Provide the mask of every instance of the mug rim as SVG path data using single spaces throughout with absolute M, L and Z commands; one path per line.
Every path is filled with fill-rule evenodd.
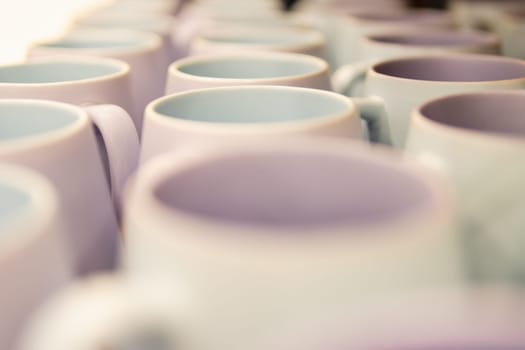
M 162 36 L 163 35 L 171 34 L 174 24 L 174 17 L 165 14 L 155 13 L 144 13 L 140 14 L 130 13 L 99 13 L 101 14 L 89 15 L 81 17 L 77 17 L 72 25 L 73 29 L 91 30 L 98 29 L 124 29 L 151 32 Z M 136 27 L 137 23 L 140 23 L 140 28 Z
M 446 49 L 477 49 L 475 48 L 494 46 L 496 49 L 500 44 L 500 40 L 496 34 L 478 31 L 472 31 L 466 32 L 450 30 L 440 30 L 438 31 L 411 32 L 383 33 L 377 33 L 365 36 L 364 41 L 366 45 L 371 45 L 378 47 L 420 48 L 439 49 L 439 48 Z M 416 38 L 457 37 L 474 38 L 473 42 L 458 44 L 432 45 L 406 44 L 401 42 L 383 40 L 386 38 Z
M 0 184 L 5 185 L 27 195 L 30 201 L 24 209 L 24 217 L 22 222 L 19 220 L 9 227 L 7 231 L 17 231 L 8 233 L 5 237 L 0 237 L 0 262 L 18 251 L 38 237 L 47 234 L 46 230 L 47 226 L 51 225 L 57 214 L 59 203 L 56 191 L 48 179 L 36 171 L 28 167 L 2 161 L 0 163 Z
M 196 55 L 180 59 L 169 65 L 168 72 L 168 76 L 182 77 L 186 79 L 215 82 L 227 80 L 229 82 L 243 82 L 254 81 L 254 86 L 257 82 L 274 83 L 278 83 L 285 80 L 314 77 L 327 72 L 329 68 L 327 62 L 318 57 L 304 54 L 283 52 L 272 52 L 261 52 L 254 56 L 253 54 L 245 52 L 233 53 L 221 53 L 205 55 Z M 191 66 L 195 64 L 212 63 L 231 60 L 241 59 L 248 61 L 283 62 L 296 62 L 300 60 L 303 63 L 308 63 L 312 67 L 316 65 L 315 70 L 307 73 L 282 76 L 257 78 L 225 78 L 191 74 L 182 71 L 181 68 Z
M 485 140 L 495 140 L 509 144 L 525 145 L 525 132 L 522 137 L 510 134 L 506 134 L 486 131 L 476 130 L 443 123 L 432 119 L 423 113 L 423 110 L 430 106 L 442 103 L 446 101 L 468 97 L 479 96 L 507 96 L 512 95 L 517 97 L 521 96 L 525 103 L 525 91 L 521 90 L 495 90 L 489 91 L 467 92 L 447 95 L 427 101 L 416 108 L 412 114 L 413 122 L 410 124 L 419 123 L 437 130 L 459 136 L 472 138 L 473 137 Z
M 35 43 L 29 47 L 28 52 L 29 54 L 49 51 L 50 52 L 67 55 L 72 52 L 88 55 L 96 55 L 96 53 L 111 54 L 138 54 L 158 50 L 162 48 L 162 41 L 159 35 L 152 32 L 147 32 L 129 29 L 101 29 L 87 28 L 85 29 L 79 29 L 56 39 L 41 41 Z M 86 47 L 75 47 L 47 46 L 49 45 L 58 44 L 66 42 L 88 42 L 92 40 L 106 42 L 130 40 L 138 40 L 135 44 L 127 46 Z
M 443 84 L 466 85 L 492 85 L 504 82 L 514 82 L 525 81 L 525 62 L 524 60 L 491 54 L 469 53 L 444 53 L 440 54 L 428 54 L 416 55 L 408 57 L 402 57 L 386 59 L 371 65 L 367 72 L 367 75 L 384 79 L 403 81 L 421 84 Z M 412 61 L 437 60 L 435 59 L 442 60 L 458 59 L 467 61 L 474 59 L 478 61 L 486 61 L 511 63 L 523 66 L 524 70 L 523 76 L 517 78 L 490 80 L 468 81 L 437 80 L 419 79 L 410 78 L 391 75 L 378 71 L 378 68 L 391 64 L 398 63 L 406 63 Z
M 130 75 L 131 69 L 130 65 L 122 60 L 98 56 L 80 55 L 63 55 L 59 56 L 36 57 L 24 62 L 0 65 L 0 69 L 16 67 L 45 65 L 50 63 L 61 64 L 65 63 L 70 64 L 81 64 L 102 66 L 116 68 L 116 72 L 111 73 L 100 76 L 74 80 L 34 83 L 4 82 L 0 81 L 0 88 L 5 87 L 26 87 L 59 86 L 64 86 L 81 85 L 87 83 L 110 81 L 123 78 Z
M 0 155 L 15 152 L 32 148 L 39 148 L 72 138 L 79 134 L 85 127 L 90 127 L 91 122 L 87 112 L 80 107 L 70 104 L 51 100 L 33 99 L 0 99 L 0 107 L 3 105 L 20 105 L 24 106 L 31 105 L 37 107 L 46 106 L 57 110 L 60 109 L 74 115 L 76 119 L 69 124 L 58 129 L 31 136 L 26 136 L 12 140 L 0 142 Z
M 167 127 L 174 125 L 186 129 L 198 131 L 202 133 L 216 133 L 221 134 L 226 130 L 233 133 L 238 132 L 245 132 L 254 130 L 258 131 L 267 132 L 277 130 L 281 131 L 292 130 L 307 130 L 330 121 L 344 120 L 350 116 L 354 118 L 359 118 L 358 114 L 358 110 L 354 102 L 345 96 L 331 91 L 316 89 L 290 86 L 270 85 L 246 85 L 242 86 L 232 86 L 216 87 L 184 91 L 164 96 L 153 101 L 148 104 L 145 111 L 145 125 L 148 118 Z M 311 93 L 321 95 L 332 100 L 331 102 L 337 101 L 348 107 L 344 112 L 325 115 L 303 120 L 291 120 L 275 122 L 255 123 L 242 123 L 228 122 L 218 123 L 205 121 L 191 120 L 168 116 L 157 111 L 157 107 L 161 104 L 171 100 L 190 95 L 196 95 L 224 91 L 239 91 L 237 90 L 246 91 L 250 90 L 257 91 L 278 90 L 292 92 Z
M 156 195 L 156 189 L 169 179 L 187 169 L 215 160 L 220 161 L 241 155 L 257 154 L 272 155 L 280 154 L 283 148 L 295 154 L 325 156 L 337 156 L 348 161 L 359 160 L 398 172 L 402 176 L 419 183 L 424 189 L 428 197 L 426 205 L 414 207 L 388 222 L 370 222 L 363 225 L 339 224 L 320 228 L 324 231 L 332 234 L 330 241 L 343 242 L 366 239 L 382 234 L 388 238 L 385 226 L 408 227 L 430 222 L 441 222 L 450 219 L 455 202 L 452 195 L 453 191 L 447 179 L 399 156 L 398 154 L 384 147 L 372 147 L 354 140 L 336 140 L 324 137 L 315 140 L 302 136 L 280 141 L 262 146 L 260 142 L 240 143 L 232 142 L 225 146 L 207 149 L 205 153 L 189 153 L 179 156 L 177 151 L 167 152 L 148 162 L 135 180 L 135 185 L 131 190 L 130 201 L 138 195 L 142 207 L 147 207 L 151 217 L 156 217 L 159 222 L 176 222 L 213 232 L 218 227 L 227 228 L 228 233 L 224 233 L 210 241 L 211 235 L 187 235 L 182 233 L 186 240 L 199 242 L 204 238 L 201 243 L 205 245 L 214 244 L 226 241 L 235 246 L 249 244 L 269 238 L 273 241 L 296 243 L 305 241 L 307 245 L 325 242 L 324 234 L 320 236 L 288 233 L 302 233 L 319 230 L 319 227 L 270 226 L 258 225 L 254 223 L 222 221 L 214 218 L 168 206 Z M 416 234 L 410 230 L 400 230 L 395 234 Z M 265 235 L 268 230 L 286 234 Z M 355 231 L 365 231 L 365 235 L 353 235 Z M 251 235 L 242 235 L 247 229 L 251 231 Z
M 344 15 L 344 20 L 359 25 L 373 25 L 388 26 L 396 24 L 401 27 L 428 25 L 432 27 L 436 26 L 440 26 L 444 24 L 453 24 L 453 20 L 450 15 L 450 14 L 443 10 L 427 8 L 419 9 L 410 9 L 393 7 L 395 8 L 385 9 L 380 12 L 378 12 L 368 8 L 348 13 L 348 10 Z M 397 15 L 398 19 L 400 16 L 404 20 L 396 20 L 391 17 L 383 19 L 378 17 L 391 15 Z

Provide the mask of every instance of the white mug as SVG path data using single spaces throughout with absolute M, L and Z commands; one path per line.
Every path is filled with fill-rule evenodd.
M 372 350 L 389 349 L 482 349 L 515 350 L 522 349 L 525 344 L 523 329 L 525 301 L 520 290 L 513 290 L 509 285 L 471 288 L 437 289 L 414 291 L 400 295 L 392 295 L 382 298 L 372 298 L 353 308 L 335 308 L 305 315 L 292 321 L 288 321 L 281 329 L 276 329 L 267 339 L 249 347 L 256 350 L 271 349 L 281 350 L 362 349 Z
M 428 100 L 450 94 L 465 92 L 501 89 L 523 89 L 525 85 L 525 62 L 520 60 L 496 56 L 476 54 L 447 54 L 445 55 L 432 55 L 386 60 L 375 64 L 366 71 L 364 94 L 377 102 L 382 101 L 386 110 L 386 118 L 382 120 L 382 130 L 389 129 L 392 143 L 395 147 L 403 148 L 409 128 L 410 115 L 413 109 Z M 346 81 L 339 91 L 351 94 L 354 87 L 362 81 L 363 71 L 359 69 L 354 71 L 350 70 Z
M 136 168 L 138 151 L 138 139 L 134 128 L 128 115 L 116 107 L 107 105 L 85 107 L 84 110 L 79 107 L 53 101 L 20 99 L 0 99 L 0 124 L 2 130 L 0 140 L 0 160 L 25 165 L 45 175 L 56 187 L 65 224 L 66 235 L 65 239 L 72 256 L 74 269 L 77 274 L 84 274 L 114 268 L 117 258 L 119 231 L 115 206 L 119 209 L 122 192 L 127 179 Z M 95 133 L 96 128 L 103 143 L 98 145 Z M 103 165 L 109 166 L 107 177 Z
M 30 58 L 38 57 L 61 56 L 91 55 L 118 59 L 130 64 L 130 81 L 131 89 L 136 108 L 133 114 L 141 117 L 146 106 L 149 102 L 163 95 L 165 83 L 165 76 L 168 63 L 163 50 L 161 39 L 156 34 L 121 30 L 87 30 L 71 33 L 61 38 L 34 44 L 27 50 Z M 142 118 L 138 118 L 136 121 L 139 134 L 142 127 Z
M 280 26 L 275 28 L 255 25 L 233 25 L 224 27 L 214 27 L 201 31 L 193 40 L 190 46 L 190 55 L 221 53 L 243 52 L 272 51 L 307 54 L 323 58 L 325 54 L 325 41 L 320 32 L 312 29 Z
M 154 276 L 189 290 L 195 303 L 207 310 L 202 329 L 207 341 L 219 348 L 232 348 L 238 342 L 252 340 L 281 319 L 295 313 L 335 305 L 359 304 L 364 295 L 387 293 L 429 285 L 457 283 L 461 278 L 453 220 L 454 205 L 446 181 L 422 169 L 400 161 L 398 156 L 385 150 L 371 150 L 365 145 L 353 142 L 293 138 L 286 140 L 252 144 L 244 142 L 231 147 L 216 147 L 214 151 L 165 154 L 145 164 L 138 173 L 128 195 L 124 221 L 126 245 L 124 259 L 125 272 L 133 279 Z
M 166 94 L 171 94 L 191 90 L 206 88 L 225 86 L 254 85 L 276 85 L 295 86 L 328 90 L 332 89 L 328 70 L 328 66 L 326 62 L 318 58 L 306 55 L 271 52 L 266 53 L 259 53 L 255 56 L 251 54 L 233 54 L 211 55 L 196 57 L 190 57 L 176 61 L 169 67 L 167 83 Z
M 173 149 L 183 151 L 190 149 L 211 146 L 232 140 L 243 140 L 260 139 L 270 143 L 276 138 L 295 136 L 322 136 L 340 138 L 363 139 L 363 130 L 360 117 L 371 125 L 369 134 L 372 142 L 384 142 L 387 130 L 373 128 L 384 118 L 382 106 L 377 104 L 373 100 L 362 103 L 357 99 L 351 100 L 334 92 L 287 86 L 230 86 L 189 91 L 167 96 L 152 102 L 146 109 L 140 159 L 142 164 L 155 156 Z
M 525 220 L 522 213 L 525 208 L 525 192 L 520 184 L 525 174 L 525 119 L 522 112 L 525 107 L 525 93 L 518 91 L 492 91 L 450 96 L 428 102 L 413 113 L 406 151 L 408 156 L 445 173 L 451 177 L 457 189 L 459 204 L 459 211 L 462 221 L 462 238 L 465 243 L 465 255 L 469 258 L 471 278 L 485 280 L 508 280 L 523 283 L 525 261 L 519 248 L 525 240 Z
M 12 349 L 16 340 L 35 308 L 45 301 L 49 296 L 63 286 L 72 276 L 71 264 L 64 242 L 64 230 L 61 210 L 55 189 L 45 178 L 29 169 L 1 162 L 0 167 L 0 283 L 2 287 L 0 291 L 0 348 L 5 349 Z M 0 134 L 5 134 L 3 124 Z

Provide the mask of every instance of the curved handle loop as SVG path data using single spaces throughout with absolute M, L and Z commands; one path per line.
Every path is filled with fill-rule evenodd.
M 125 110 L 118 106 L 114 105 L 93 105 L 84 108 L 88 113 L 93 123 L 100 133 L 103 140 L 105 151 L 102 157 L 107 157 L 110 187 L 111 194 L 117 213 L 120 213 L 121 201 L 127 179 L 136 169 L 138 165 L 138 158 L 140 147 L 137 132 L 131 117 Z
M 357 63 L 345 65 L 336 70 L 332 77 L 332 85 L 335 91 L 339 93 L 344 95 L 351 96 L 355 95 L 356 87 L 358 84 L 364 81 L 368 70 L 371 65 L 367 62 L 359 62 Z
M 354 97 L 350 99 L 358 106 L 361 118 L 367 123 L 369 137 L 371 142 L 378 143 L 391 146 L 392 144 L 388 119 L 384 101 L 378 97 L 373 96 L 371 97 Z

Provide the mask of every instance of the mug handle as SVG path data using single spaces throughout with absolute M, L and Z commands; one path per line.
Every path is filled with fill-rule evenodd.
M 358 107 L 361 119 L 362 119 L 367 123 L 369 138 L 371 142 L 392 146 L 392 142 L 390 134 L 390 130 L 384 101 L 380 97 L 374 96 L 367 97 L 354 97 L 350 98 Z
M 364 81 L 368 70 L 371 64 L 367 62 L 356 62 L 358 63 L 348 64 L 343 66 L 339 68 L 333 73 L 332 78 L 332 85 L 335 92 L 349 96 L 352 96 L 355 92 L 356 87 L 358 83 Z
M 110 191 L 117 213 L 120 213 L 122 196 L 124 192 L 126 182 L 128 178 L 136 169 L 138 165 L 138 157 L 140 148 L 138 135 L 132 119 L 128 113 L 120 107 L 115 105 L 103 104 L 105 105 L 92 105 L 83 107 L 90 117 L 94 125 L 102 137 L 103 143 L 105 150 L 103 157 L 107 157 Z

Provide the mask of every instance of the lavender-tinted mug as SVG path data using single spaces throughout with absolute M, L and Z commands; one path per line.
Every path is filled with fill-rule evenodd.
M 1 349 L 14 349 L 14 343 L 36 307 L 42 303 L 53 293 L 63 286 L 72 276 L 72 267 L 64 240 L 63 218 L 56 191 L 51 184 L 41 175 L 29 169 L 1 162 L 0 167 L 0 285 L 0 344 Z M 0 140 L 5 134 L 4 125 L 0 121 Z
M 418 286 L 453 283 L 461 279 L 453 219 L 454 204 L 446 181 L 421 168 L 412 166 L 386 150 L 372 150 L 364 144 L 330 139 L 292 139 L 260 143 L 242 143 L 199 152 L 165 154 L 145 164 L 138 173 L 128 194 L 124 220 L 126 242 L 124 265 L 129 278 L 157 277 L 189 290 L 195 303 L 203 307 L 207 315 L 201 327 L 208 341 L 222 348 L 230 348 L 238 341 L 252 339 L 285 315 L 326 306 L 359 303 L 363 295 L 393 292 Z
M 121 194 L 127 178 L 135 170 L 138 150 L 137 135 L 129 117 L 121 110 L 114 114 L 116 107 L 102 105 L 82 108 L 58 102 L 39 100 L 17 99 L 1 99 L 0 104 L 0 160 L 25 165 L 45 175 L 56 188 L 62 209 L 62 216 L 66 224 L 66 242 L 71 253 L 75 272 L 81 274 L 113 268 L 116 264 L 119 235 L 119 230 L 114 202 L 119 207 Z M 98 146 L 95 132 L 96 128 L 103 142 Z M 108 164 L 107 175 L 104 169 L 104 164 Z

